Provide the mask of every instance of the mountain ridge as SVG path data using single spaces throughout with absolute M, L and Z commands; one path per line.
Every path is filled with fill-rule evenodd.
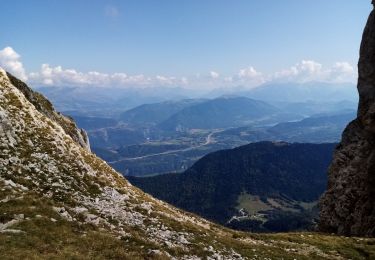
M 265 117 L 270 116 L 278 112 L 277 108 L 262 101 L 252 99 L 244 97 L 221 97 L 201 103 L 186 107 L 159 124 L 158 127 L 164 130 L 169 131 L 188 129 L 209 129 L 222 128 L 235 125 L 244 125 L 248 121 L 256 121 L 261 120 Z
M 284 204 L 286 213 L 292 208 L 298 208 L 297 203 L 316 203 L 326 187 L 326 173 L 335 144 L 290 144 L 283 142 L 259 142 L 231 149 L 214 152 L 205 156 L 183 173 L 143 178 L 127 178 L 130 182 L 156 197 L 188 211 L 192 212 L 223 225 L 238 213 L 236 207 L 241 194 L 248 194 L 255 201 L 255 196 L 259 198 L 257 205 L 280 202 L 279 207 Z M 252 214 L 255 215 L 259 213 L 264 214 L 265 209 Z M 284 231 L 291 231 L 287 229 L 279 228 Z M 267 224 L 267 220 L 259 225 Z M 254 211 L 249 206 L 248 211 Z

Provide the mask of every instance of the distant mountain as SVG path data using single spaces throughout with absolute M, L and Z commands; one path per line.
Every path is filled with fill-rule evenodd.
M 187 107 L 173 115 L 168 119 L 158 125 L 158 127 L 164 130 L 169 131 L 192 129 L 207 129 L 224 128 L 245 125 L 255 121 L 265 120 L 280 111 L 276 108 L 262 101 L 255 100 L 244 97 L 222 97 Z
M 231 95 L 242 96 L 254 99 L 261 100 L 273 105 L 277 102 L 298 103 L 312 102 L 319 103 L 328 103 L 345 101 L 357 103 L 358 99 L 358 95 L 354 84 L 347 83 L 343 84 L 335 84 L 320 82 L 296 83 L 288 82 L 290 83 L 269 83 L 250 90 L 243 87 L 219 89 L 215 89 L 208 94 L 204 91 L 186 89 L 179 87 L 156 87 L 140 88 L 130 87 L 126 88 L 110 87 L 59 87 L 55 86 L 51 87 L 36 87 L 37 90 L 49 98 L 57 107 L 62 112 L 78 113 L 80 115 L 86 116 L 109 117 L 118 116 L 125 111 L 144 104 L 150 104 L 172 100 L 193 99 L 205 97 L 210 99 L 219 97 L 230 94 Z
M 112 88 L 104 87 L 40 87 L 36 89 L 50 99 L 56 106 L 59 110 L 64 112 L 69 111 L 69 114 L 76 113 L 85 116 L 110 117 L 118 116 L 125 111 L 141 105 L 172 100 L 179 100 L 189 98 L 196 98 L 200 96 L 200 92 L 186 89 L 178 87 L 174 88 L 168 87 L 157 87 L 139 88 L 131 87 L 127 88 L 111 87 Z
M 140 106 L 136 107 L 125 112 L 120 115 L 119 119 L 125 123 L 134 124 L 158 124 L 167 119 L 176 113 L 187 107 L 204 102 L 204 99 L 183 99 L 185 100 L 173 101 L 167 101 L 159 103 L 148 104 L 144 104 Z
M 278 141 L 308 143 L 322 143 L 337 142 L 340 140 L 342 132 L 348 123 L 355 118 L 355 111 L 349 111 L 337 114 L 322 114 L 306 118 L 300 121 L 280 123 L 270 127 L 252 127 L 254 126 L 234 128 L 219 132 L 213 136 L 218 142 L 236 146 L 246 143 L 264 141 Z
M 343 130 L 348 124 L 351 121 L 356 117 L 355 111 L 346 113 L 334 115 L 330 115 L 310 117 L 300 121 L 296 122 L 292 122 L 280 123 L 268 129 L 267 128 L 267 132 L 278 137 L 274 139 L 280 140 L 298 142 L 309 142 L 320 143 L 332 141 L 338 141 L 340 138 Z
M 311 101 L 323 103 L 324 102 L 338 102 L 344 100 L 355 102 L 358 102 L 358 96 L 355 84 L 347 83 L 335 84 L 331 83 L 319 82 L 297 83 L 289 82 L 287 83 L 272 83 L 263 85 L 248 91 L 244 91 L 238 94 L 252 98 L 266 101 L 271 103 L 276 101 L 289 102 L 291 103 L 296 102 L 304 102 Z
M 307 228 L 311 225 L 314 206 L 325 189 L 327 180 L 326 171 L 331 160 L 335 144 L 295 144 L 263 142 L 251 144 L 233 149 L 220 151 L 206 155 L 185 172 L 181 174 L 173 174 L 144 178 L 127 177 L 130 182 L 156 197 L 183 209 L 193 212 L 211 220 L 236 228 L 255 231 L 284 231 Z M 294 219 L 294 222 L 288 223 L 287 219 Z
M 316 101 L 296 102 L 289 103 L 287 102 L 273 102 L 272 104 L 285 112 L 293 113 L 297 113 L 306 117 L 311 116 L 318 114 L 335 114 L 354 111 L 357 110 L 358 102 L 345 100 L 334 102 L 320 102 Z
M 239 86 L 230 88 L 218 88 L 213 90 L 204 96 L 207 98 L 216 98 L 225 95 L 235 95 L 244 96 L 265 101 L 273 104 L 273 102 L 286 102 L 291 103 L 311 101 L 316 102 L 323 103 L 338 102 L 343 100 L 347 100 L 353 102 L 358 102 L 358 94 L 356 90 L 356 85 L 352 83 L 331 83 L 315 81 L 305 82 L 301 83 L 295 82 L 275 82 L 267 83 L 252 89 L 247 88 L 243 86 Z

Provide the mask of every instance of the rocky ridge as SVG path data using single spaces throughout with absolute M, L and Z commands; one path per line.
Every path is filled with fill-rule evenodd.
M 342 140 L 335 152 L 334 159 L 329 170 L 329 177 L 328 190 L 322 198 L 320 204 L 321 209 L 320 226 L 320 230 L 328 232 L 333 232 L 343 235 L 366 236 L 375 237 L 375 231 L 375 131 L 375 11 L 373 10 L 370 15 L 366 26 L 363 35 L 358 66 L 359 77 L 358 82 L 358 90 L 360 98 L 357 118 L 347 126 L 342 136 Z
M 90 146 L 88 136 L 85 130 L 79 129 L 73 119 L 62 114 L 56 111 L 50 101 L 41 94 L 30 89 L 26 84 L 15 77 L 11 74 L 7 72 L 7 76 L 13 86 L 20 90 L 28 101 L 33 104 L 36 109 L 41 113 L 53 121 L 59 124 L 68 135 L 81 146 L 86 149 L 90 151 Z
M 49 259 L 53 258 L 96 259 L 270 259 L 274 258 L 295 259 L 336 259 L 359 258 L 364 253 L 375 257 L 374 240 L 334 237 L 317 234 L 293 234 L 267 235 L 247 234 L 226 229 L 157 200 L 134 187 L 104 162 L 92 154 L 68 130 L 72 121 L 62 119 L 53 107 L 40 104 L 36 93 L 22 90 L 20 82 L 0 68 L 0 259 Z

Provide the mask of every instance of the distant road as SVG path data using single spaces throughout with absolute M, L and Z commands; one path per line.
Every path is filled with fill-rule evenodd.
M 171 154 L 180 152 L 184 152 L 189 151 L 206 146 L 214 142 L 214 140 L 212 137 L 214 134 L 220 132 L 224 130 L 217 130 L 219 131 L 214 131 L 207 135 L 205 143 L 187 148 L 175 150 L 172 150 L 164 152 L 153 154 L 137 157 L 129 158 L 125 158 L 115 161 L 109 162 L 107 163 L 112 164 L 125 161 L 130 161 L 139 160 L 147 158 L 149 158 L 157 156 Z

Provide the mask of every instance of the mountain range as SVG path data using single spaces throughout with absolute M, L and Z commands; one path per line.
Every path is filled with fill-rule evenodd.
M 345 101 L 356 104 L 358 101 L 358 95 L 354 84 L 344 83 L 336 83 L 315 82 L 299 83 L 288 82 L 286 83 L 268 83 L 253 89 L 249 89 L 241 87 L 235 88 L 216 89 L 211 91 L 207 90 L 187 89 L 179 87 L 173 87 L 134 88 L 104 87 L 65 87 L 61 86 L 41 87 L 36 88 L 39 92 L 43 94 L 53 102 L 60 111 L 73 115 L 105 117 L 117 117 L 127 110 L 131 109 L 144 104 L 149 104 L 171 100 L 196 99 L 213 99 L 230 95 L 242 96 L 258 100 L 264 101 L 274 106 L 278 103 L 326 103 L 324 104 L 336 103 Z
M 203 99 L 184 99 L 186 100 L 172 101 L 167 101 L 159 103 L 145 104 L 138 106 L 123 113 L 119 116 L 119 120 L 127 124 L 138 125 L 156 125 L 166 120 L 170 117 L 179 112 L 187 107 L 193 106 L 197 104 L 207 101 Z
M 191 106 L 187 107 L 176 113 L 166 120 L 158 125 L 158 127 L 166 131 L 170 131 L 190 129 L 211 129 L 224 128 L 245 125 L 253 122 L 266 120 L 271 116 L 279 112 L 277 108 L 270 105 L 264 102 L 243 97 L 221 97 Z
M 169 173 L 182 172 L 188 168 L 205 155 L 209 153 L 224 149 L 228 149 L 260 141 L 284 141 L 293 143 L 297 142 L 304 143 L 334 143 L 340 140 L 341 134 L 346 125 L 355 117 L 355 111 L 343 111 L 342 113 L 334 114 L 321 114 L 298 121 L 292 122 L 280 123 L 273 126 L 267 126 L 263 127 L 253 126 L 236 127 L 220 130 L 212 130 L 198 131 L 194 133 L 185 133 L 165 135 L 165 139 L 146 139 L 148 133 L 145 130 L 137 131 L 128 127 L 124 128 L 119 127 L 117 128 L 110 127 L 106 129 L 102 129 L 89 132 L 91 142 L 93 151 L 99 156 L 108 162 L 113 167 L 125 175 L 129 176 L 146 176 Z
M 340 138 L 343 130 L 347 124 L 355 118 L 355 111 L 343 111 L 342 113 L 336 114 L 329 114 L 317 115 L 300 120 L 299 121 L 279 123 L 273 126 L 267 127 L 255 127 L 251 126 L 245 127 L 233 128 L 219 132 L 213 136 L 216 140 L 220 140 L 220 142 L 229 144 L 236 146 L 251 142 L 268 141 L 282 141 L 294 143 L 296 142 L 303 143 L 330 143 L 337 142 Z
M 358 102 L 358 95 L 355 84 L 351 83 L 332 83 L 313 81 L 300 83 L 300 82 L 276 82 L 266 83 L 260 86 L 250 89 L 244 87 L 240 87 L 230 89 L 226 88 L 220 89 L 216 89 L 209 93 L 206 97 L 218 97 L 224 95 L 233 95 L 231 94 L 239 95 L 271 103 L 271 104 L 279 102 L 295 103 L 308 102 L 331 103 L 340 102 L 344 100 L 352 102 Z
M 83 87 L 51 86 L 49 87 L 36 87 L 36 90 L 43 94 L 54 103 L 59 110 L 65 113 L 83 116 L 112 117 L 116 117 L 125 111 L 144 104 L 167 101 L 168 100 L 179 100 L 189 98 L 197 98 L 200 96 L 198 91 L 193 92 L 184 88 L 160 87 L 143 88 L 131 87 L 126 88 L 112 87 Z

